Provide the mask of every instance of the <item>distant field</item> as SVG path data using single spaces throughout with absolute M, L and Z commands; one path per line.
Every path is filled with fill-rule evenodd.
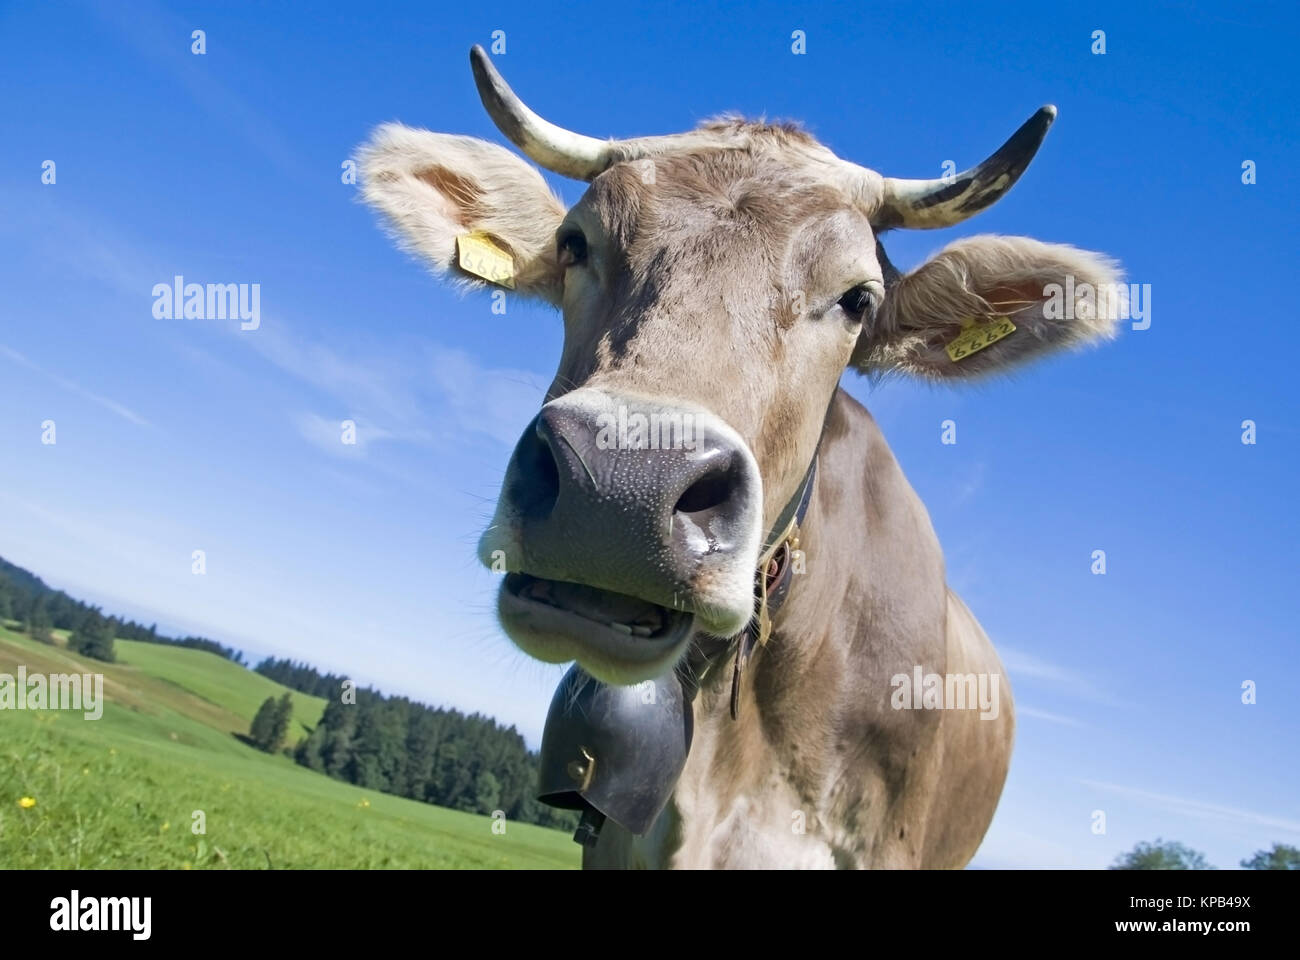
M 116 643 L 118 661 L 148 676 L 161 679 L 176 686 L 179 694 L 192 694 L 229 710 L 241 718 L 240 732 L 247 733 L 249 723 L 267 697 L 282 695 L 287 688 L 215 654 L 197 650 L 118 639 Z M 288 739 L 296 743 L 318 722 L 325 708 L 325 700 L 290 690 L 294 704 L 293 725 Z
M 299 767 L 286 757 L 267 755 L 237 740 L 266 696 L 283 694 L 285 687 L 207 652 L 117 640 L 119 664 L 100 664 L 0 627 L 0 673 L 13 674 L 24 663 L 29 673 L 103 672 L 107 702 L 102 719 L 91 722 L 72 712 L 0 710 L 0 868 L 577 868 L 579 849 L 564 832 L 509 822 L 504 835 L 493 834 L 489 818 L 368 791 Z M 295 693 L 294 740 L 319 719 L 325 701 Z M 206 817 L 206 835 L 191 833 L 195 810 Z M 18 805 L 23 797 L 37 801 L 29 810 Z

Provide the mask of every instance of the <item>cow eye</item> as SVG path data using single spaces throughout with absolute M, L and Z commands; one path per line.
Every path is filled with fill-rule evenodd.
M 587 242 L 585 237 L 579 230 L 573 229 L 561 234 L 557 239 L 557 252 L 559 261 L 562 268 L 584 264 L 587 259 Z
M 870 281 L 866 283 L 856 285 L 843 294 L 838 302 L 841 308 L 856 322 L 860 323 L 871 319 L 879 305 L 880 299 L 880 286 L 878 282 Z

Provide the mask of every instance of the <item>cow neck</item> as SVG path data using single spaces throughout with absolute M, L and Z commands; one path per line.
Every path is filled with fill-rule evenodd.
M 691 700 L 697 694 L 700 680 L 734 653 L 730 699 L 730 714 L 733 720 L 738 720 L 741 683 L 744 671 L 755 649 L 765 644 L 770 637 L 772 620 L 783 604 L 789 592 L 793 574 L 792 558 L 800 546 L 800 531 L 811 502 L 822 439 L 825 433 L 825 419 L 822 432 L 799 487 L 783 508 L 766 539 L 755 571 L 754 590 L 754 614 L 742 631 L 728 638 L 714 638 L 713 642 L 698 643 L 685 665 L 682 680 Z

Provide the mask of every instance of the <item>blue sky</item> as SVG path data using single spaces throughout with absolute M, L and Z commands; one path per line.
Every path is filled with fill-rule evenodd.
M 512 446 L 555 369 L 562 329 L 552 311 L 511 298 L 499 317 L 486 296 L 459 297 L 391 247 L 339 169 L 374 124 L 389 120 L 501 141 L 476 99 L 466 50 L 505 30 L 504 76 L 544 117 L 597 137 L 675 132 L 723 110 L 801 120 L 840 155 L 896 176 L 932 177 L 983 158 L 1043 102 L 1061 112 L 1036 162 L 1006 199 L 962 228 L 888 235 L 890 258 L 908 269 L 957 236 L 986 232 L 1030 235 L 1108 252 L 1151 289 L 1152 324 L 1091 353 L 1061 355 L 1007 379 L 953 390 L 845 377 L 845 386 L 872 410 L 931 515 L 947 556 L 950 578 L 998 646 L 1014 684 L 1020 721 L 1010 780 L 976 866 L 1102 866 L 1141 839 L 1179 838 L 1224 868 L 1275 840 L 1300 844 L 1300 686 L 1294 606 L 1298 557 L 1294 276 L 1297 234 L 1296 7 L 1102 4 L 1085 13 L 1011 4 L 747 4 L 734 7 L 500 3 L 485 5 L 56 4 L 0 5 L 1 129 L 0 171 L 0 554 L 105 607 L 266 654 L 289 655 L 434 703 L 491 713 L 536 741 L 559 669 L 528 661 L 497 630 L 491 612 L 496 581 L 472 557 Z M 151 289 L 179 274 L 194 282 L 261 283 L 261 328 L 243 332 L 236 321 L 156 320 Z M 337 442 L 342 419 L 358 423 L 357 446 Z M 942 420 L 958 422 L 958 444 L 940 444 Z M 191 30 L 206 30 L 207 54 L 191 54 Z M 582 185 L 547 176 L 570 203 Z M 1094 549 L 1107 551 L 1106 576 L 1089 572 Z M 207 575 L 191 574 L 192 550 L 206 550 Z M 1257 704 L 1241 704 L 1242 681 L 1258 683 Z M 806 31 L 807 55 L 791 54 L 793 30 Z M 1257 422 L 1257 444 L 1240 443 L 1245 418 Z M 57 444 L 40 443 L 42 421 L 55 420 Z M 40 182 L 44 160 L 56 161 L 56 184 Z M 1092 834 L 1093 810 L 1106 811 L 1106 834 Z M 1258 183 L 1241 183 L 1244 160 L 1255 161 Z M 1097 29 L 1106 31 L 1106 54 L 1090 52 Z

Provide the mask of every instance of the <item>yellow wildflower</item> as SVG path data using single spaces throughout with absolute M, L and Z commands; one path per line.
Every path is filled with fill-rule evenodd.
M 18 800 L 19 807 L 23 809 L 32 809 L 36 804 L 36 800 L 31 797 L 23 797 Z

